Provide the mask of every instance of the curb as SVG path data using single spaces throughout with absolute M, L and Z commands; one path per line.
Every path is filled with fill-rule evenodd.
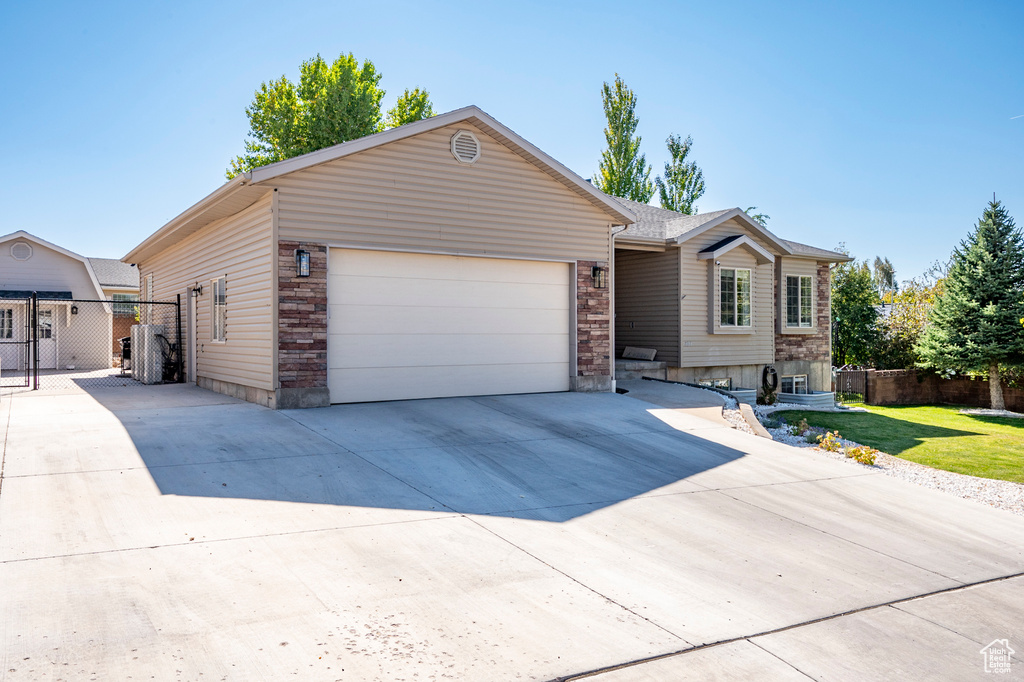
M 751 406 L 745 403 L 739 403 L 739 407 L 741 414 L 757 436 L 773 440 L 771 435 L 758 420 Z

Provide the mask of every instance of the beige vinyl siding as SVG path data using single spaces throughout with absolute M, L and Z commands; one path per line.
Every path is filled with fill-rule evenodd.
M 555 260 L 609 260 L 609 216 L 472 125 L 464 123 L 423 134 L 284 176 L 272 182 L 278 189 L 280 239 L 359 247 L 457 254 L 480 254 Z M 459 129 L 472 130 L 482 144 L 482 155 L 475 164 L 460 164 L 450 153 L 450 137 Z
M 95 299 L 100 295 L 92 281 L 84 263 L 54 250 L 29 240 L 14 238 L 0 243 L 0 289 L 34 291 L 70 291 L 75 299 Z M 22 242 L 32 246 L 32 256 L 26 261 L 15 260 L 10 254 L 11 245 Z
M 697 255 L 699 251 L 731 235 L 746 234 L 769 251 L 775 251 L 768 243 L 731 220 L 683 244 L 679 251 L 681 276 L 681 318 L 682 346 L 680 367 L 705 367 L 769 363 L 773 361 L 774 338 L 774 268 L 772 263 L 759 265 L 750 251 L 739 246 L 718 259 L 722 268 L 745 268 L 751 270 L 752 306 L 752 326 L 748 329 L 722 328 L 719 323 L 718 269 L 714 260 L 699 260 Z
M 271 200 L 268 196 L 245 210 L 210 225 L 140 265 L 142 277 L 153 274 L 154 300 L 169 300 L 182 293 L 183 333 L 185 328 L 185 291 L 199 282 L 204 291 L 196 301 L 196 376 L 274 391 L 272 341 L 273 314 Z M 222 276 L 227 277 L 227 307 L 226 342 L 211 343 L 213 280 Z
M 679 255 L 675 248 L 664 252 L 645 252 L 622 250 L 616 251 L 615 272 L 615 323 L 616 357 L 620 356 L 626 345 L 658 350 L 655 360 L 678 366 L 680 360 Z
M 778 332 L 784 334 L 812 334 L 817 332 L 817 262 L 813 260 L 780 257 L 776 259 L 775 269 L 777 277 L 776 284 L 779 293 L 777 314 L 778 326 Z M 786 290 L 786 275 L 801 276 L 810 276 L 812 284 L 811 294 L 812 308 L 812 327 L 787 327 Z

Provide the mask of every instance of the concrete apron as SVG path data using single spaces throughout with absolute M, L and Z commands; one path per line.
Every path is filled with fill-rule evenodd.
M 160 386 L 141 392 L 4 398 L 4 472 L 0 486 L 0 668 L 7 679 L 169 677 L 380 679 L 443 676 L 459 679 L 560 678 L 733 639 L 737 672 L 767 651 L 778 660 L 845 679 L 882 679 L 880 664 L 862 654 L 912 633 L 914 656 L 901 658 L 899 670 L 926 678 L 936 660 L 969 654 L 912 619 L 926 619 L 977 639 L 1020 636 L 1024 619 L 1018 580 L 885 608 L 771 635 L 781 628 L 1024 571 L 1024 519 L 752 436 L 686 413 L 614 394 L 558 394 L 415 401 L 276 412 L 190 387 Z M 697 651 L 671 663 L 699 671 Z M 999 628 L 976 615 L 989 609 Z M 860 626 L 872 637 L 846 636 Z

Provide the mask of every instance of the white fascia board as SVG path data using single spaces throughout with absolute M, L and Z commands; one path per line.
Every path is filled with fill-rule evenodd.
M 742 246 L 753 252 L 758 261 L 762 264 L 775 262 L 775 256 L 758 244 L 747 235 L 744 235 L 739 238 L 734 240 L 723 246 L 713 252 L 700 252 L 697 254 L 698 260 L 709 260 L 716 259 L 728 252 L 738 247 Z
M 792 250 L 785 244 L 783 240 L 752 219 L 742 209 L 734 208 L 728 212 L 706 223 L 695 229 L 681 235 L 675 239 L 675 243 L 680 244 L 689 240 L 729 220 L 736 218 L 748 228 L 761 236 L 776 248 L 783 255 L 787 256 L 792 255 Z
M 184 211 L 148 237 L 119 260 L 128 263 L 137 263 L 140 255 L 151 245 L 174 233 L 179 227 L 190 219 L 208 209 L 242 187 L 250 183 L 249 173 L 244 173 L 235 176 L 195 204 Z
M 477 120 L 485 126 L 494 130 L 525 152 L 584 192 L 624 224 L 636 223 L 636 215 L 559 162 L 477 107 L 472 105 L 466 107 L 343 143 L 297 157 L 254 169 L 250 172 L 251 184 L 263 183 L 278 177 L 414 136 L 461 122 Z
M 98 300 L 104 297 L 102 289 L 88 258 L 82 256 L 76 253 L 33 235 L 23 230 L 20 230 L 13 233 L 0 237 L 0 242 L 16 239 L 22 239 L 36 243 L 36 244 L 55 251 L 67 257 L 80 262 L 84 265 Z

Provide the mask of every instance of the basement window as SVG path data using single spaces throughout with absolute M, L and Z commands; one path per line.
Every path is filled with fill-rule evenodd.
M 721 389 L 727 391 L 732 389 L 731 378 L 713 378 L 709 379 L 702 379 L 697 382 L 699 386 Z
M 807 394 L 807 375 L 795 375 L 793 376 L 782 376 L 780 382 L 780 392 L 788 394 Z

